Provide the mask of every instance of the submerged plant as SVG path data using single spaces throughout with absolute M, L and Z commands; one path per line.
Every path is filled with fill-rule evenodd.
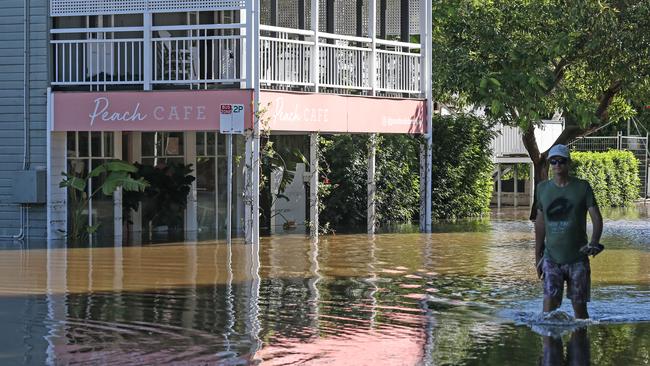
M 134 178 L 129 175 L 138 169 L 133 165 L 123 161 L 116 160 L 103 163 L 88 173 L 79 175 L 72 173 L 63 172 L 64 179 L 60 182 L 59 187 L 68 189 L 69 207 L 71 211 L 70 220 L 70 229 L 67 235 L 70 240 L 77 241 L 82 239 L 96 232 L 101 223 L 100 221 L 90 226 L 84 216 L 84 211 L 88 211 L 89 207 L 89 203 L 92 198 L 97 196 L 100 192 L 107 196 L 111 196 L 120 187 L 125 191 L 144 191 L 149 184 L 144 178 Z M 102 183 L 93 188 L 92 192 L 88 191 L 89 183 L 92 178 L 101 178 Z

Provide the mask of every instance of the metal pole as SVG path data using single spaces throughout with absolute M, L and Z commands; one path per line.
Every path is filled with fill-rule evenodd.
M 143 14 L 143 24 L 144 28 L 143 35 L 143 56 L 144 90 L 151 90 L 152 88 L 151 84 L 152 78 L 152 15 L 149 11 Z
M 515 163 L 514 166 L 514 173 L 513 171 L 514 179 L 514 200 L 513 204 L 515 208 L 518 206 L 518 171 L 517 173 L 518 164 Z
M 311 70 L 312 80 L 314 87 L 314 92 L 318 93 L 319 89 L 319 79 L 320 77 L 319 72 L 320 68 L 319 47 L 319 0 L 311 0 L 311 27 L 314 34 L 314 43 L 312 51 L 312 68 Z
M 310 234 L 311 238 L 316 240 L 318 239 L 319 219 L 319 202 L 318 198 L 319 168 L 318 150 L 319 146 L 318 141 L 319 138 L 317 133 L 311 133 L 310 136 L 310 210 Z
M 376 227 L 376 193 L 375 170 L 377 135 L 372 133 L 370 136 L 368 149 L 367 184 L 367 230 L 368 234 L 374 234 Z
M 226 239 L 228 243 L 232 243 L 232 205 L 233 173 L 233 138 L 232 134 L 228 134 L 226 137 L 227 171 L 227 192 L 226 215 Z
M 501 208 L 502 184 L 502 173 L 501 164 L 497 162 L 497 208 L 499 209 Z

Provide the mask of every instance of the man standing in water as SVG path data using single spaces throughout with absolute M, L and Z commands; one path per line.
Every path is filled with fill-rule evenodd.
M 590 299 L 590 266 L 588 256 L 600 253 L 604 248 L 599 242 L 603 227 L 603 221 L 591 187 L 587 181 L 569 176 L 570 153 L 566 145 L 554 145 L 549 152 L 549 161 L 554 175 L 553 179 L 539 183 L 536 190 L 537 212 L 535 227 L 536 247 L 535 251 L 537 274 L 543 280 L 544 296 L 543 312 L 553 311 L 561 305 L 565 280 L 567 284 L 567 297 L 571 300 L 576 319 L 588 319 L 587 303 Z M 586 229 L 586 215 L 588 211 L 593 224 L 592 240 L 588 243 Z

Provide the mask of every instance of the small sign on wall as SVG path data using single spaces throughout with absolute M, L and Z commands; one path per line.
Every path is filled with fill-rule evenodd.
M 244 104 L 220 104 L 220 132 L 223 134 L 244 134 Z

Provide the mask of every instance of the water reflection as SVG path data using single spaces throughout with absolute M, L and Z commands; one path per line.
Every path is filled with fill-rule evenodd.
M 549 336 L 543 337 L 543 349 L 541 362 L 540 364 L 544 366 L 553 366 L 566 364 L 574 366 L 586 366 L 591 364 L 590 346 L 586 328 L 582 328 L 571 333 L 567 346 L 566 355 L 565 354 L 563 342 L 562 338 Z
M 534 246 L 531 223 L 503 211 L 488 222 L 462 231 L 462 225 L 430 234 L 337 235 L 322 238 L 317 244 L 299 236 L 266 237 L 259 246 L 221 242 L 176 243 L 141 246 L 15 250 L 0 251 L 0 364 L 167 364 L 171 363 L 236 364 L 436 364 L 533 364 L 560 355 L 575 355 L 572 344 L 589 346 L 593 363 L 623 360 L 631 364 L 645 362 L 650 351 L 650 280 L 647 269 L 650 262 L 650 248 L 634 239 L 649 226 L 648 216 L 614 222 L 604 238 L 609 249 L 592 261 L 594 294 L 593 314 L 602 324 L 589 327 L 581 343 L 566 335 L 566 354 L 562 343 L 543 339 L 526 327 L 518 325 L 516 314 L 537 314 L 541 305 L 541 290 L 531 266 Z M 634 244 L 613 244 L 621 235 Z

